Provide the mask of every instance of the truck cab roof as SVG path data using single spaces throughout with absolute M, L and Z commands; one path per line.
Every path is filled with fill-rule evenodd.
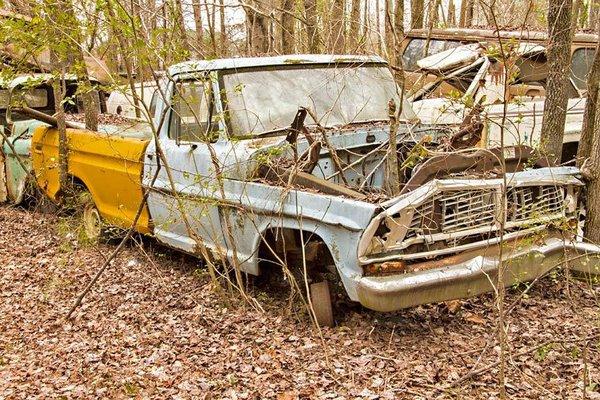
M 366 55 L 326 55 L 303 54 L 299 55 L 287 55 L 268 57 L 252 57 L 230 58 L 207 60 L 195 60 L 187 61 L 171 66 L 168 70 L 168 75 L 173 76 L 180 74 L 191 73 L 200 71 L 221 70 L 256 67 L 261 67 L 291 65 L 329 64 L 346 63 L 387 63 L 384 59 L 378 56 Z

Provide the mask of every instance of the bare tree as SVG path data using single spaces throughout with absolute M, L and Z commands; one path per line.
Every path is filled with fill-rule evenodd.
M 80 95 L 83 101 L 86 128 L 92 130 L 97 130 L 98 124 L 98 105 L 87 69 L 81 45 L 84 42 L 82 37 L 81 28 L 75 14 L 72 3 L 68 0 L 57 0 L 52 3 L 48 2 L 46 4 L 47 18 L 50 26 L 57 27 L 52 29 L 54 42 L 52 44 L 54 55 L 63 69 L 68 67 L 69 71 L 73 73 L 77 76 L 80 87 Z
M 411 0 L 411 22 L 410 27 L 413 29 L 423 28 L 424 24 L 424 15 L 425 9 L 424 4 L 424 0 Z
M 191 50 L 187 36 L 187 32 L 185 26 L 183 7 L 181 0 L 174 0 L 173 9 L 172 11 L 179 33 L 181 44 L 184 50 L 186 50 L 189 54 Z
M 404 87 L 404 74 L 403 69 L 401 45 L 404 38 L 404 0 L 395 0 L 394 21 L 394 58 L 392 62 L 395 72 L 395 78 L 400 87 Z
M 346 43 L 345 42 L 345 0 L 333 0 L 332 6 L 331 25 L 331 30 L 329 40 L 329 51 L 334 53 L 341 54 L 345 52 Z
M 587 199 L 587 210 L 585 230 L 585 237 L 593 243 L 600 243 L 600 134 L 596 128 L 592 141 L 590 155 L 582 169 L 585 176 L 588 182 Z M 596 103 L 596 125 L 600 124 L 599 117 L 600 114 Z
M 472 23 L 474 11 L 474 5 L 473 0 L 461 0 L 459 26 L 462 27 L 471 27 Z
M 352 44 L 352 51 L 356 51 L 360 43 L 359 29 L 361 21 L 360 13 L 361 11 L 361 0 L 351 0 L 351 9 L 348 34 L 349 40 Z
M 548 45 L 548 61 L 549 67 L 546 90 L 547 94 L 545 103 L 541 133 L 541 152 L 546 155 L 552 163 L 560 162 L 566 118 L 566 113 L 568 98 L 567 85 L 570 60 L 571 32 L 571 22 L 572 0 L 549 0 L 548 21 L 549 40 Z
M 225 17 L 225 7 L 224 0 L 219 0 L 219 10 L 220 32 L 220 55 L 223 57 L 228 54 L 228 46 L 227 33 Z
M 385 49 L 388 60 L 393 57 L 394 45 L 394 37 L 393 32 L 394 28 L 393 21 L 393 0 L 385 0 L 384 17 L 384 29 Z
M 572 14 L 571 21 L 571 29 L 573 34 L 576 32 L 579 26 L 580 15 L 584 12 L 584 4 L 583 0 L 575 0 L 573 4 Z
M 204 31 L 202 20 L 202 12 L 201 7 L 200 0 L 192 0 L 192 7 L 194 19 L 195 27 L 196 39 L 197 43 L 195 47 L 197 48 L 198 55 L 202 57 L 203 56 L 202 52 L 203 42 L 203 29 Z
M 308 42 L 308 49 L 310 53 L 318 53 L 320 49 L 320 43 L 321 41 L 319 31 L 317 13 L 317 4 L 316 0 L 304 0 L 304 6 L 306 17 L 305 16 L 306 24 L 306 30 Z
M 588 76 L 587 85 L 587 98 L 583 121 L 582 132 L 578 148 L 577 157 L 577 165 L 581 166 L 585 160 L 591 156 L 592 147 L 594 135 L 596 128 L 596 112 L 598 108 L 598 99 L 600 87 L 600 52 L 598 46 L 597 47 L 593 62 Z
M 456 25 L 456 12 L 455 5 L 453 0 L 449 0 L 448 7 L 448 12 L 447 25 L 451 27 Z
M 243 6 L 246 13 L 247 39 L 249 46 L 248 53 L 251 55 L 260 55 L 268 52 L 269 48 L 269 37 L 270 33 L 269 24 L 269 17 L 267 15 L 257 8 L 256 2 Z
M 294 52 L 295 46 L 294 38 L 295 32 L 295 21 L 294 17 L 295 5 L 295 0 L 283 0 L 282 6 L 281 21 L 281 49 L 284 54 L 290 54 Z
M 600 27 L 599 28 L 600 22 L 600 0 L 592 0 L 588 3 L 589 5 L 589 28 L 595 31 L 597 31 Z
M 600 46 L 597 46 L 592 66 L 588 76 L 587 85 L 588 96 L 585 110 L 581 137 L 577 155 L 577 163 L 582 170 L 584 176 L 588 182 L 588 187 L 586 203 L 587 209 L 585 232 L 585 237 L 589 240 L 595 243 L 600 243 L 600 128 L 600 102 L 598 101 L 600 93 Z M 600 28 L 600 22 L 595 25 Z

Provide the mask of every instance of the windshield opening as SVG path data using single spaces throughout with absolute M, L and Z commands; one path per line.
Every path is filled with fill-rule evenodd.
M 281 66 L 265 69 L 252 69 L 227 72 L 222 76 L 224 87 L 223 100 L 233 136 L 249 136 L 289 127 L 300 107 L 309 108 L 317 117 L 321 126 L 338 126 L 353 123 L 388 119 L 388 103 L 391 98 L 398 104 L 399 94 L 391 72 L 385 64 L 336 64 L 338 65 L 296 66 Z M 412 119 L 414 115 L 407 102 L 403 102 L 403 118 Z M 310 117 L 305 121 L 308 126 L 315 122 Z

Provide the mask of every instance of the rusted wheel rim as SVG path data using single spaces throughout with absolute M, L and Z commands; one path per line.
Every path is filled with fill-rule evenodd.
M 92 204 L 87 204 L 84 206 L 83 217 L 83 221 L 85 233 L 88 239 L 97 239 L 100 237 L 102 230 L 102 220 L 100 215 L 96 207 Z

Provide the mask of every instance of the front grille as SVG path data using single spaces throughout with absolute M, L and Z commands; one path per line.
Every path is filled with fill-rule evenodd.
M 526 220 L 534 220 L 549 214 L 562 213 L 564 205 L 564 191 L 561 187 L 553 186 L 542 186 L 540 187 L 527 187 L 511 188 L 507 193 L 507 221 L 512 222 L 522 222 Z
M 450 233 L 467 229 L 473 229 L 493 225 L 495 218 L 495 195 L 496 191 L 492 189 L 484 190 L 454 191 L 445 192 L 440 199 L 441 223 L 442 232 L 446 233 Z
M 474 189 L 470 190 L 456 190 L 439 193 L 417 207 L 403 240 L 435 234 L 460 234 L 465 231 L 476 230 L 480 232 L 486 228 L 494 229 L 498 227 L 499 206 L 500 202 L 498 189 Z M 507 203 L 506 222 L 519 225 L 531 225 L 538 218 L 564 212 L 564 188 L 555 186 L 528 186 L 524 187 L 510 188 L 507 192 Z
M 437 230 L 437 222 L 434 218 L 434 204 L 437 198 L 431 198 L 416 208 L 412 219 L 409 227 L 405 236 L 405 239 L 416 237 L 418 233 L 419 234 L 423 234 L 426 227 L 429 227 L 429 230 Z

